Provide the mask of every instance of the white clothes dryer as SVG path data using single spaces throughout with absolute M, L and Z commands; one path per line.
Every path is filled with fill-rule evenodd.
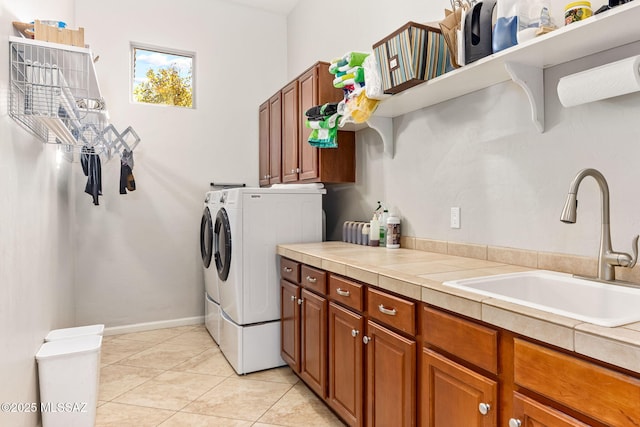
M 220 303 L 219 281 L 213 254 L 214 244 L 214 227 L 215 217 L 218 211 L 221 191 L 210 191 L 205 194 L 204 208 L 201 221 L 200 234 L 200 246 L 204 272 L 205 298 L 205 326 L 216 343 L 219 343 L 220 337 L 221 314 Z
M 280 356 L 280 294 L 276 245 L 284 243 L 316 242 L 322 240 L 322 196 L 327 191 L 315 185 L 270 188 L 243 188 L 223 190 L 214 225 L 214 259 L 218 273 L 222 315 L 220 341 L 220 348 L 236 371 L 241 374 L 285 365 Z

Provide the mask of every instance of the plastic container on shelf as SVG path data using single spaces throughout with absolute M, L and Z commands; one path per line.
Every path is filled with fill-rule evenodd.
M 578 1 L 576 2 L 568 3 L 565 8 L 565 25 L 568 25 L 574 22 L 580 21 L 585 19 L 593 15 L 590 1 Z
M 43 343 L 36 355 L 38 365 L 39 383 L 43 427 L 93 427 L 95 423 L 100 369 L 100 352 L 102 340 L 102 335 L 86 335 L 79 337 L 59 340 Z
M 399 216 L 394 213 L 390 213 L 389 217 L 387 218 L 386 225 L 387 229 L 386 236 L 386 247 L 392 249 L 400 248 L 400 240 L 401 234 L 400 225 L 401 221 Z
M 379 242 L 380 246 L 386 246 L 387 224 L 387 219 L 389 215 L 387 209 L 384 209 L 380 218 L 379 219 L 380 235 Z
M 369 246 L 380 246 L 380 225 L 377 213 L 374 213 L 372 218 L 370 222 L 370 226 L 369 230 L 370 234 L 369 239 Z

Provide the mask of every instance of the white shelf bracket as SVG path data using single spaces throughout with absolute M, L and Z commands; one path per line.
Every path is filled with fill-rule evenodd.
M 514 62 L 505 62 L 504 66 L 514 83 L 518 84 L 525 92 L 530 102 L 532 120 L 540 133 L 544 132 L 544 76 L 542 68 Z
M 389 117 L 371 116 L 367 121 L 367 125 L 371 128 L 375 130 L 380 136 L 383 142 L 384 152 L 388 154 L 392 159 L 394 156 L 394 150 L 393 127 L 393 119 Z

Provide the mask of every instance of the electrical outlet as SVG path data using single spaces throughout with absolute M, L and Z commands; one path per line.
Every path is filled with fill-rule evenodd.
M 461 227 L 460 222 L 460 207 L 451 207 L 450 214 L 450 227 L 455 229 L 459 229 Z

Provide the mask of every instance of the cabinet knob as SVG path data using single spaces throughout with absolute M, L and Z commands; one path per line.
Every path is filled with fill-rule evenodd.
M 292 168 L 291 173 L 292 174 L 296 173 L 294 168 L 293 170 Z
M 371 340 L 371 338 L 367 336 L 363 336 L 363 342 L 364 344 L 368 344 Z
M 300 173 L 300 168 L 296 168 L 296 173 Z
M 302 305 L 303 301 L 303 299 L 298 299 L 297 301 L 298 305 Z
M 293 271 L 292 268 L 288 267 L 283 267 L 284 272 L 289 273 L 291 273 Z
M 267 179 L 268 177 L 268 175 L 264 175 L 263 178 L 263 179 Z
M 293 295 L 290 297 L 292 302 L 296 301 L 296 296 Z
M 521 427 L 522 423 L 519 419 L 513 418 L 512 417 L 509 421 L 509 427 Z
M 359 334 L 359 331 L 355 329 L 352 329 L 351 333 L 352 337 L 356 338 L 355 337 Z
M 483 415 L 487 415 L 489 412 L 491 408 L 490 404 L 484 403 L 480 403 L 478 407 L 479 412 Z

